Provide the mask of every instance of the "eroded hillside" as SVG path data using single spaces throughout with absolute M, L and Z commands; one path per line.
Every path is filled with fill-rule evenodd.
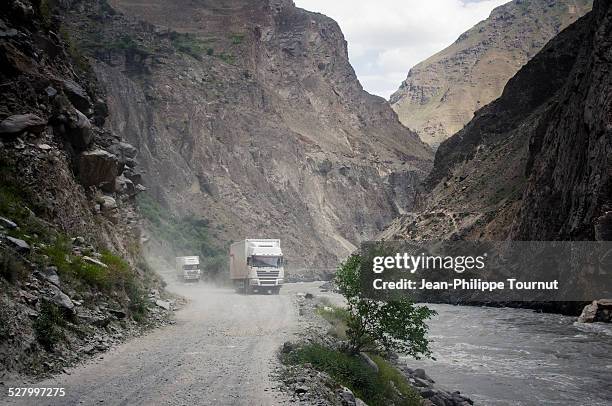
M 436 155 L 434 168 L 428 179 L 429 193 L 425 210 L 420 213 L 401 217 L 384 234 L 384 238 L 468 238 L 534 240 L 609 240 L 612 221 L 612 161 L 610 153 L 612 147 L 611 94 L 612 4 L 607 1 L 596 1 L 593 11 L 565 30 L 552 40 L 509 81 L 500 98 L 479 111 L 465 128 L 440 145 Z
M 134 206 L 135 195 L 144 188 L 133 175 L 137 150 L 112 132 L 102 128 L 107 116 L 105 98 L 86 60 L 71 46 L 70 37 L 62 28 L 53 10 L 25 0 L 8 2 L 0 12 L 0 304 L 0 381 L 10 381 L 16 375 L 36 375 L 61 372 L 64 367 L 103 351 L 165 318 L 167 313 L 148 299 L 160 299 L 161 283 L 141 257 L 139 219 Z
M 412 68 L 400 88 L 391 98 L 392 106 L 404 124 L 418 133 L 424 141 L 435 147 L 459 130 L 472 119 L 475 112 L 500 96 L 508 80 L 552 38 L 591 9 L 592 0 L 515 0 L 493 10 L 490 16 L 459 37 L 455 43 Z
M 147 2 L 116 0 L 109 2 L 86 0 L 73 2 L 67 18 L 72 31 L 79 32 L 79 46 L 96 58 L 96 72 L 108 92 L 112 128 L 139 148 L 144 181 L 155 199 L 180 216 L 194 215 L 209 220 L 213 237 L 221 241 L 251 237 L 282 237 L 293 269 L 308 265 L 327 267 L 354 249 L 357 243 L 374 235 L 395 217 L 413 208 L 416 186 L 431 168 L 432 152 L 414 133 L 402 126 L 384 99 L 364 93 L 348 61 L 346 43 L 337 23 L 324 16 L 296 8 L 291 1 L 236 0 L 225 2 L 176 0 Z

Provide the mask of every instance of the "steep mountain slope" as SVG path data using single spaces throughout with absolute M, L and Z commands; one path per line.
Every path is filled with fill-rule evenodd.
M 107 116 L 104 97 L 87 64 L 70 46 L 52 11 L 28 0 L 9 0 L 0 10 L 0 359 L 0 381 L 6 382 L 16 374 L 43 374 L 60 371 L 67 365 L 100 352 L 146 327 L 167 312 L 149 302 L 149 288 L 155 288 L 159 299 L 160 282 L 143 261 L 140 250 L 140 232 L 133 199 L 142 186 L 128 179 L 130 168 L 125 161 L 138 152 L 114 134 L 101 128 Z
M 459 37 L 455 43 L 412 68 L 399 89 L 390 100 L 402 123 L 417 132 L 424 141 L 435 147 L 463 127 L 473 116 L 474 112 L 500 96 L 508 80 L 552 38 L 591 9 L 592 0 L 515 0 L 493 10 L 490 16 Z
M 127 0 L 99 1 L 74 1 L 67 22 L 80 39 L 79 45 L 97 59 L 96 72 L 109 93 L 112 127 L 140 149 L 139 159 L 146 170 L 144 180 L 155 199 L 180 216 L 192 215 L 209 220 L 216 238 L 223 241 L 248 237 L 282 237 L 293 269 L 304 265 L 326 267 L 352 250 L 359 241 L 373 236 L 398 214 L 412 209 L 416 186 L 431 168 L 432 152 L 414 133 L 403 127 L 384 99 L 364 93 L 348 61 L 346 43 L 337 24 L 327 17 L 296 8 L 291 1 L 234 0 L 225 2 L 180 0 L 144 2 Z
M 610 240 L 612 224 L 612 98 L 612 2 L 596 0 L 593 11 L 555 37 L 509 81 L 500 98 L 479 111 L 465 128 L 440 145 L 428 183 L 430 189 L 425 210 L 420 213 L 402 217 L 384 232 L 384 238 L 466 238 L 538 240 Z

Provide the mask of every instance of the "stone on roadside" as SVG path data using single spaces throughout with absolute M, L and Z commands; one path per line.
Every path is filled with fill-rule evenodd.
M 162 308 L 166 310 L 170 310 L 171 306 L 171 302 L 159 299 L 154 301 L 155 305 Z

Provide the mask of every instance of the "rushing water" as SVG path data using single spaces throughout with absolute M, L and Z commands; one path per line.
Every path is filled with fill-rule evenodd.
M 542 314 L 520 309 L 472 307 L 443 305 L 429 305 L 439 313 L 430 323 L 430 337 L 434 340 L 432 347 L 436 360 L 407 360 L 410 367 L 422 367 L 442 388 L 460 391 L 474 400 L 476 405 L 542 405 L 585 406 L 612 405 L 612 326 L 604 324 L 578 324 L 575 318 L 549 314 Z

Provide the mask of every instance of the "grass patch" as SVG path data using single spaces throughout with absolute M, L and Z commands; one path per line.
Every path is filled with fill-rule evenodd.
M 334 337 L 342 339 L 346 339 L 346 331 L 348 327 L 347 322 L 349 315 L 348 311 L 346 309 L 334 306 L 321 306 L 316 308 L 316 313 L 326 320 L 330 323 L 332 327 L 328 333 Z
M 224 62 L 228 64 L 233 65 L 235 64 L 236 58 L 235 56 L 229 53 L 221 53 L 216 56 Z
M 173 32 L 170 35 L 170 41 L 173 47 L 178 51 L 199 60 L 201 60 L 203 54 L 213 55 L 208 53 L 213 48 L 208 48 L 206 41 L 201 40 L 193 34 Z
M 50 2 L 50 0 L 40 0 L 38 6 L 38 10 L 40 14 L 43 25 L 46 29 L 50 29 L 52 22 L 52 12 L 53 6 Z
M 235 33 L 230 36 L 231 41 L 233 45 L 240 45 L 243 41 L 245 37 L 245 34 L 241 33 Z
M 84 72 L 88 72 L 90 69 L 90 65 L 87 59 L 81 52 L 75 41 L 74 42 L 70 34 L 66 28 L 62 26 L 59 31 L 61 36 L 65 43 L 67 48 L 67 51 L 74 63 L 80 71 Z
M 316 369 L 330 375 L 338 384 L 348 387 L 358 397 L 365 401 L 368 405 L 377 406 L 385 406 L 391 404 L 407 406 L 415 406 L 420 405 L 421 398 L 409 385 L 406 380 L 397 369 L 380 357 L 375 357 L 375 361 L 379 367 L 378 373 L 370 367 L 358 355 L 352 355 L 317 344 L 307 344 L 284 356 L 283 362 L 287 364 L 302 365 L 309 363 Z
M 54 243 L 49 245 L 43 249 L 43 253 L 48 256 L 50 263 L 58 268 L 58 271 L 63 278 L 69 278 L 73 280 L 80 280 L 90 286 L 95 287 L 102 291 L 109 293 L 114 290 L 123 288 L 134 281 L 135 276 L 128 263 L 118 256 L 108 251 L 102 251 L 100 261 L 106 265 L 106 267 L 91 263 L 78 256 L 72 255 L 72 244 L 68 238 L 62 236 L 56 239 Z

